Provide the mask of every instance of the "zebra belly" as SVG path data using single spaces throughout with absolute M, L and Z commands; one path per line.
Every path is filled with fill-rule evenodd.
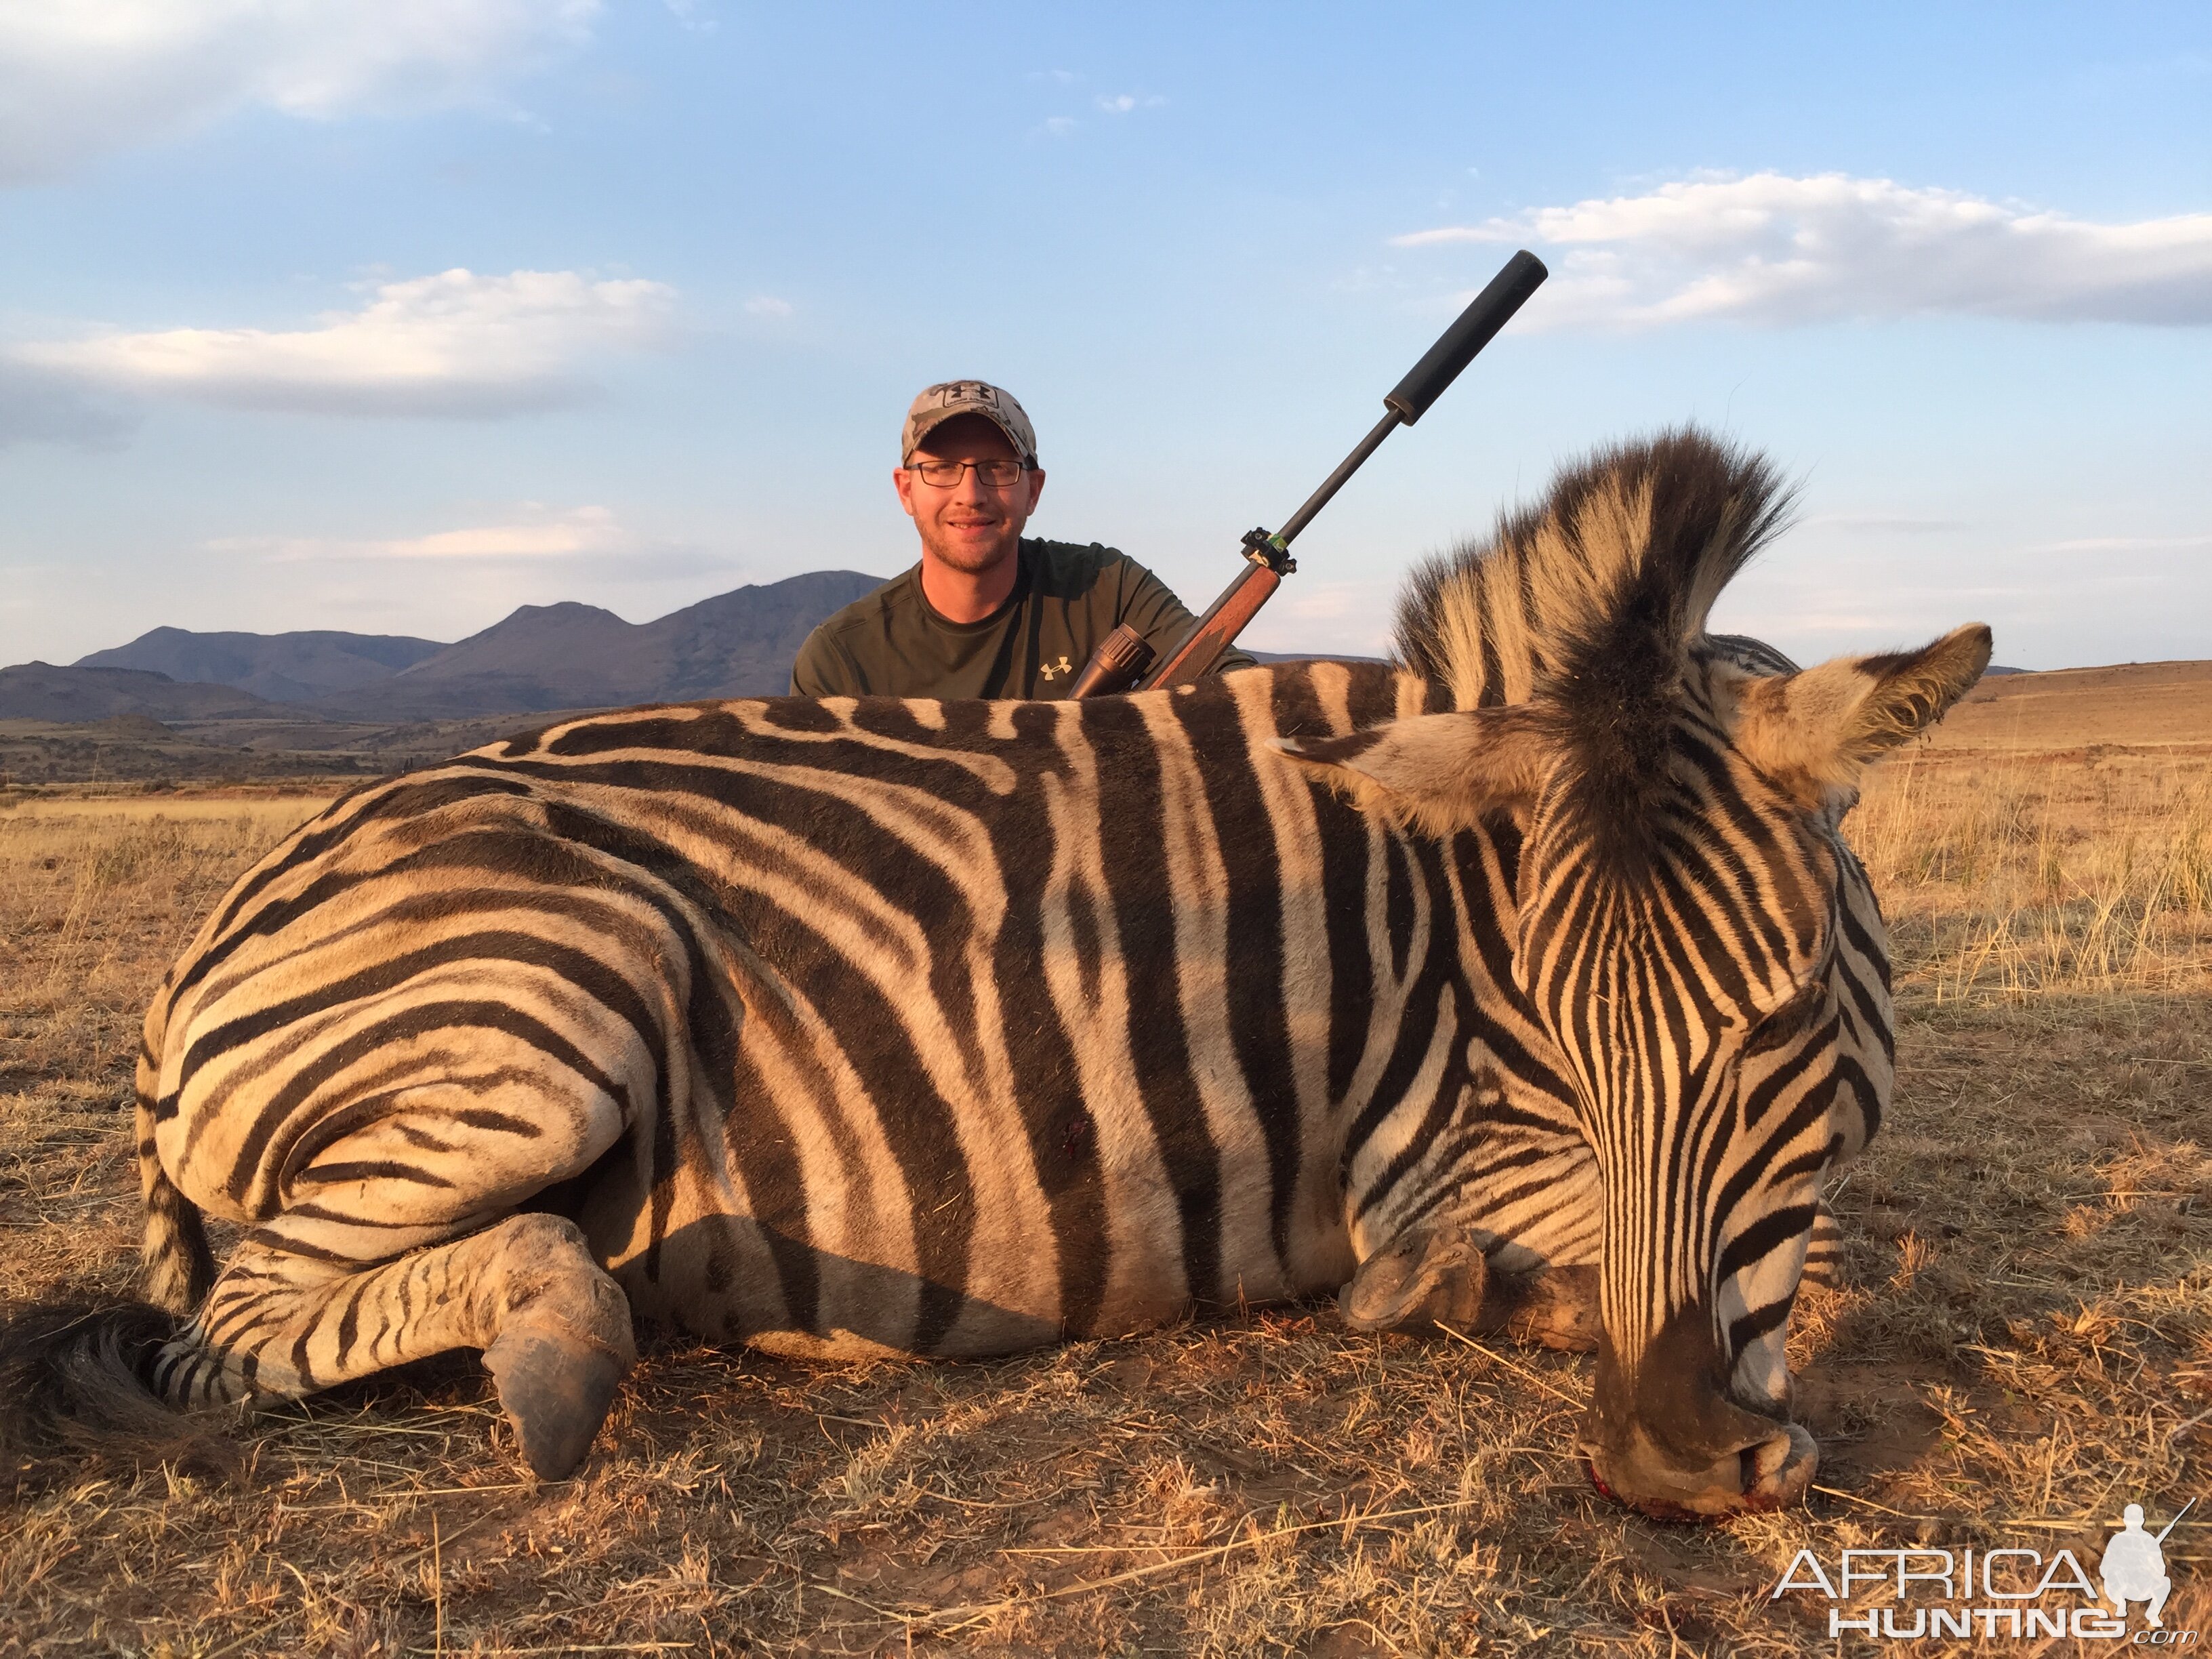
M 1267 1301 L 1340 1285 L 1350 1272 L 1338 1143 L 1371 1091 L 1384 1085 L 1402 1002 L 1427 958 L 1392 950 L 1391 929 L 1414 930 L 1414 866 L 1363 822 L 1257 752 L 1276 726 L 1265 674 L 1186 710 L 1161 701 L 1078 718 L 1073 705 L 948 705 L 946 710 L 735 704 L 688 718 L 681 745 L 613 720 L 546 741 L 592 767 L 622 744 L 686 759 L 666 775 L 685 793 L 632 797 L 643 772 L 610 769 L 594 810 L 629 814 L 716 884 L 691 899 L 681 1040 L 670 1042 L 663 1092 L 604 1176 L 584 1224 L 639 1312 L 720 1339 L 812 1353 L 989 1354 L 1158 1323 L 1195 1304 Z M 1336 670 L 1331 691 L 1294 710 L 1300 721 L 1349 728 L 1348 676 Z M 1389 857 L 1396 856 L 1407 915 L 1389 914 Z M 566 786 L 585 774 L 532 759 Z
M 1021 1352 L 1085 1337 L 1116 1335 L 1175 1322 L 1208 1304 L 1264 1304 L 1339 1288 L 1353 1270 L 1352 1246 L 1341 1214 L 1311 1206 L 1285 1263 L 1273 1248 L 1220 1255 L 1218 1282 L 1194 1294 L 1176 1193 L 1152 1170 L 1102 1169 L 1096 1203 L 1085 1207 L 1102 1222 L 1092 1231 L 980 1229 L 958 1273 L 924 1271 L 913 1242 L 927 1208 L 905 1202 L 867 1204 L 847 1191 L 797 1217 L 750 1212 L 709 1170 L 686 1159 L 657 1226 L 653 1191 L 640 1178 L 641 1161 L 626 1159 L 604 1175 L 582 1216 L 592 1246 L 641 1316 L 717 1341 L 747 1344 L 775 1354 L 819 1359 L 900 1357 L 977 1358 Z M 1251 1158 L 1223 1159 L 1223 1191 L 1266 1194 L 1268 1173 L 1263 1148 L 1253 1146 Z M 1106 1286 L 1095 1304 L 1071 1319 L 1066 1285 L 1091 1276 Z M 1233 1235 L 1217 1214 L 1207 1231 Z

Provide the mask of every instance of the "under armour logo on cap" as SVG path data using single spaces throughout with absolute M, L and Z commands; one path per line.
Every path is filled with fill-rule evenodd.
M 902 440 L 902 464 L 909 463 L 919 444 L 932 429 L 960 415 L 980 415 L 999 427 L 1024 461 L 1033 467 L 1037 464 L 1036 440 L 1032 424 L 1019 403 L 1007 392 L 985 381 L 969 380 L 938 383 L 927 388 L 913 400 L 906 416 Z

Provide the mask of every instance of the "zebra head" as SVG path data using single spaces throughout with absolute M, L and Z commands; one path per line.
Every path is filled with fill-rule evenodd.
M 1419 572 L 1400 622 L 1407 665 L 1448 688 L 1454 709 L 1290 748 L 1363 807 L 1423 833 L 1517 842 L 1509 994 L 1547 1037 L 1602 1188 L 1598 1304 L 1603 1333 L 1584 1441 L 1600 1484 L 1650 1512 L 1709 1514 L 1775 1506 L 1802 1497 L 1818 1460 L 1812 1437 L 1793 1421 L 1784 1340 L 1814 1228 L 1823 1170 L 1863 1144 L 1887 1102 L 1893 1042 L 1885 933 L 1863 873 L 1838 833 L 1866 767 L 1937 719 L 1987 666 L 1989 629 L 1969 625 L 1916 652 L 1838 659 L 1801 672 L 1766 647 L 1707 633 L 1712 600 L 1787 516 L 1788 495 L 1766 463 L 1688 432 L 1602 453 L 1565 475 L 1542 504 L 1505 520 L 1492 539 Z

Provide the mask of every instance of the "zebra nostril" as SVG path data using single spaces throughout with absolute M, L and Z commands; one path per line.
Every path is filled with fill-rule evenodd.
M 1737 1431 L 1702 1451 L 1661 1443 L 1642 1423 L 1632 1422 L 1608 1440 L 1592 1429 L 1581 1442 L 1590 1479 L 1599 1492 L 1656 1519 L 1676 1521 L 1710 1520 L 1732 1514 L 1779 1510 L 1802 1500 L 1818 1465 L 1818 1448 L 1809 1433 L 1797 1425 L 1768 1417 L 1759 1422 L 1746 1408 L 1738 1407 Z
M 1782 1468 L 1788 1460 L 1793 1444 L 1787 1432 L 1774 1435 L 1745 1446 L 1741 1454 L 1746 1490 Z
M 1764 1472 L 1761 1468 L 1762 1455 L 1772 1442 L 1756 1443 L 1745 1447 L 1738 1453 L 1740 1470 L 1740 1489 L 1747 1493 L 1756 1490 Z
M 1780 1431 L 1744 1447 L 1739 1454 L 1742 1494 L 1748 1507 L 1759 1510 L 1777 1508 L 1799 1501 L 1805 1495 L 1819 1462 L 1818 1446 L 1808 1431 L 1795 1423 L 1783 1425 Z

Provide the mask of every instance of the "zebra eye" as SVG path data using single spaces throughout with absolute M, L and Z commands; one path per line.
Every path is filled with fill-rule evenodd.
M 1809 981 L 1788 1000 L 1754 1025 L 1746 1047 L 1747 1054 L 1770 1051 L 1795 1039 L 1814 1020 L 1822 1000 L 1823 984 L 1817 978 Z

